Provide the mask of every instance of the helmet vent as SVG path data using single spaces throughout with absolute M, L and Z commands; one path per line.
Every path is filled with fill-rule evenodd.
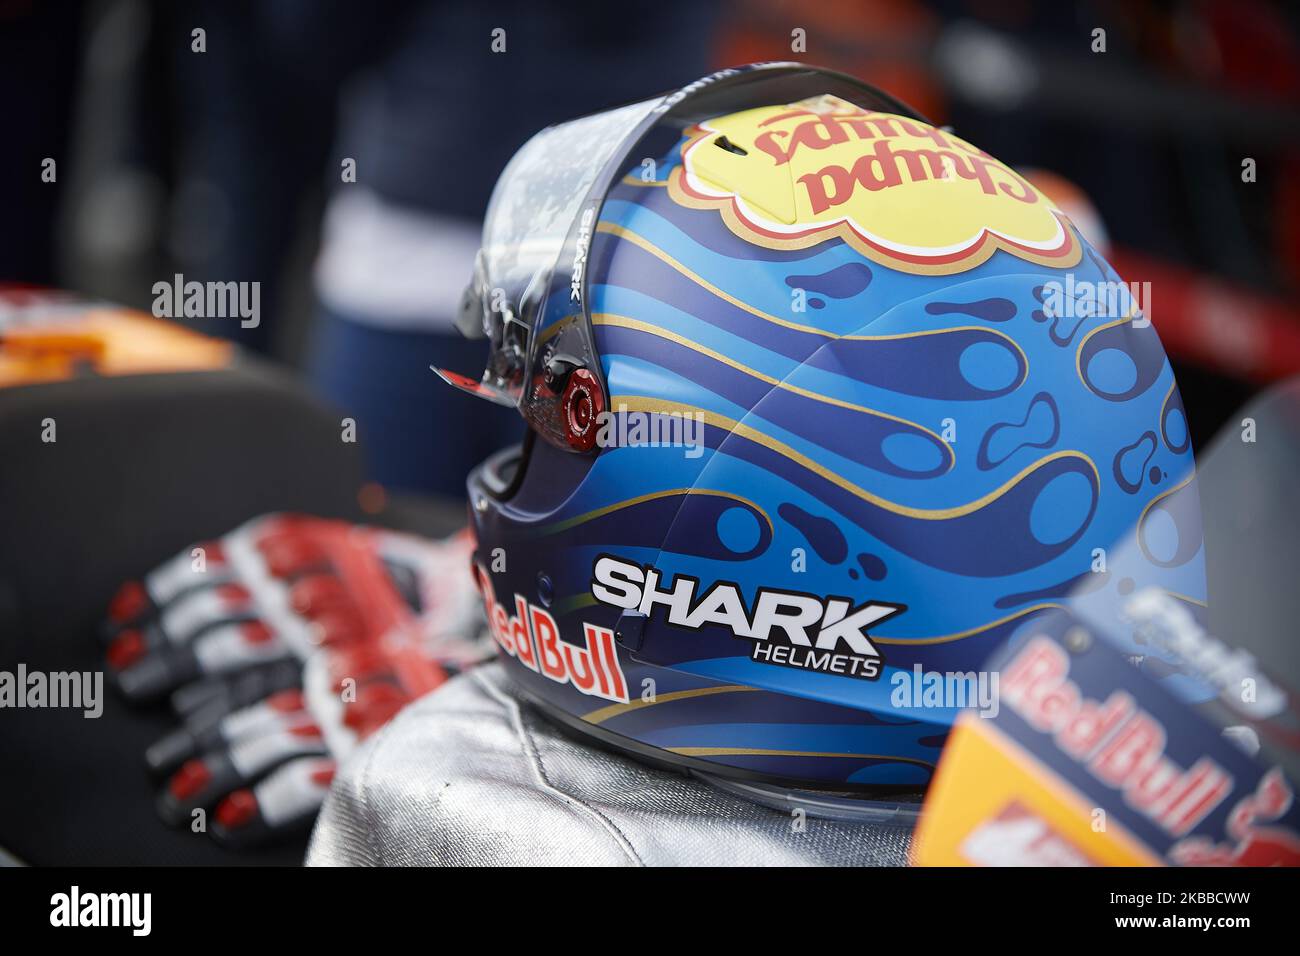
M 724 150 L 737 155 L 744 156 L 748 155 L 747 150 L 733 143 L 724 135 L 720 135 L 714 141 L 714 145 Z

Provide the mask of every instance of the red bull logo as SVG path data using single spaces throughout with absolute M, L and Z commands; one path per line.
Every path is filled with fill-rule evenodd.
M 1233 786 L 1233 776 L 1206 756 L 1185 769 L 1166 755 L 1167 730 L 1126 692 L 1117 690 L 1104 701 L 1086 698 L 1077 683 L 1069 678 L 1070 663 L 1066 650 L 1043 636 L 1030 641 L 1009 663 L 1002 674 L 1002 704 L 1021 716 L 1033 729 L 1051 735 L 1057 747 L 1087 769 L 1097 780 L 1120 792 L 1125 802 L 1172 836 L 1184 836 L 1229 796 Z
M 1216 843 L 1205 837 L 1192 837 L 1175 844 L 1170 851 L 1171 860 L 1181 865 L 1202 866 L 1300 866 L 1300 837 L 1291 829 L 1274 825 L 1293 805 L 1293 791 L 1279 768 L 1273 768 L 1261 779 L 1254 793 L 1242 798 L 1231 811 L 1225 829 L 1234 842 Z
M 485 611 L 491 633 L 500 650 L 531 670 L 561 684 L 570 684 L 581 693 L 620 703 L 629 702 L 626 679 L 619 663 L 612 630 L 583 622 L 584 647 L 561 640 L 558 626 L 553 616 L 543 608 L 532 604 L 519 594 L 514 594 L 514 613 L 497 601 L 489 573 L 479 564 L 475 564 L 475 572 L 485 604 Z

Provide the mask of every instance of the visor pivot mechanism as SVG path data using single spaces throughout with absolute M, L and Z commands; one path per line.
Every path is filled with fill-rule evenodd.
M 569 376 L 575 369 L 580 368 L 582 364 L 580 360 L 572 356 L 563 353 L 550 356 L 545 364 L 543 378 L 545 386 L 554 394 L 560 394 L 565 388 Z
M 604 410 L 604 396 L 599 384 L 592 372 L 584 368 L 575 368 L 569 373 L 562 400 L 566 437 L 570 446 L 578 451 L 589 451 L 595 446 L 600 423 L 599 419 Z

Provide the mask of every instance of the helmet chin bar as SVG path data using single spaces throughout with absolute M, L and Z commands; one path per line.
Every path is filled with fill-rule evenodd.
M 471 493 L 471 505 L 474 505 L 474 492 L 483 492 L 498 500 L 508 498 L 513 488 L 522 477 L 531 448 L 532 438 L 530 432 L 522 445 L 513 445 L 496 452 L 474 469 L 469 476 L 468 483 Z

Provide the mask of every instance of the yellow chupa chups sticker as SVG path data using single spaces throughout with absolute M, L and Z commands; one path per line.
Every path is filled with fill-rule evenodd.
M 959 137 L 914 119 L 864 109 L 830 95 L 789 105 L 757 108 L 702 122 L 690 130 L 669 183 L 670 194 L 680 205 L 717 209 L 733 232 L 746 240 L 771 248 L 803 248 L 838 235 L 873 260 L 905 272 L 947 275 L 972 269 L 1001 249 L 1028 261 L 1067 269 L 1080 261 L 1081 247 L 1070 222 L 1042 193 L 1011 169 Z

